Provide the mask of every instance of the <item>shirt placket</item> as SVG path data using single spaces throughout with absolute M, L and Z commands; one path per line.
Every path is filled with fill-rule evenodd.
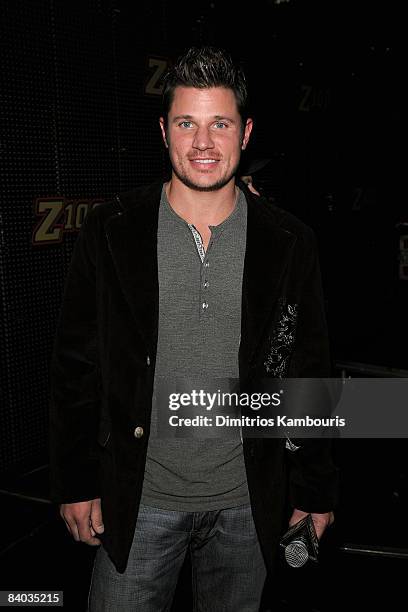
M 214 239 L 214 233 L 211 229 L 211 237 L 206 251 L 205 251 L 201 235 L 196 228 L 192 224 L 188 224 L 196 245 L 197 251 L 201 261 L 200 276 L 199 301 L 199 315 L 200 321 L 205 321 L 207 318 L 211 307 L 209 298 L 210 276 L 210 255 L 213 247 Z

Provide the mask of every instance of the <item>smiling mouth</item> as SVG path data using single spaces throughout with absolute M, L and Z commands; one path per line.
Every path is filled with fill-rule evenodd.
M 189 160 L 192 162 L 202 164 L 211 164 L 216 163 L 220 160 L 214 159 L 209 159 L 211 158 L 205 159 L 200 159 L 196 158 Z

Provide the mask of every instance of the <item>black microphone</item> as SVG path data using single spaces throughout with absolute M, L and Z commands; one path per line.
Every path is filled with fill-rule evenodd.
M 291 527 L 289 529 L 280 540 L 280 544 L 284 550 L 284 557 L 289 566 L 294 567 L 301 567 L 306 564 L 308 560 L 316 562 L 318 557 L 318 548 L 319 544 L 312 517 L 309 513 L 306 517 Z

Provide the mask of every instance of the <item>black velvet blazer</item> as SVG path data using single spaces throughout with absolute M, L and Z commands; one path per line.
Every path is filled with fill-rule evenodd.
M 76 243 L 66 285 L 51 362 L 50 443 L 51 499 L 59 504 L 101 498 L 105 529 L 103 542 L 118 571 L 125 571 L 135 528 L 143 480 L 149 432 L 158 325 L 157 225 L 162 181 L 128 192 L 96 207 L 87 215 Z M 258 379 L 269 377 L 326 377 L 330 375 L 329 352 L 316 244 L 312 230 L 289 213 L 254 195 L 241 182 L 248 206 L 247 240 L 242 291 L 242 324 L 239 357 L 241 389 L 254 388 Z M 243 439 L 244 455 L 253 516 L 267 567 L 273 566 L 288 506 L 311 512 L 326 512 L 334 509 L 337 493 L 337 470 L 332 462 L 329 439 L 297 441 L 298 450 L 290 450 L 284 439 Z

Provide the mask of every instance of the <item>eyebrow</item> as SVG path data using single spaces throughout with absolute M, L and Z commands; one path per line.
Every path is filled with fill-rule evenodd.
M 173 119 L 173 123 L 174 123 L 182 119 L 185 120 L 192 120 L 194 119 L 193 115 L 186 114 L 184 115 L 179 115 L 174 117 Z M 231 118 L 226 116 L 220 115 L 216 115 L 211 118 L 218 121 L 222 120 L 226 120 L 233 124 L 237 123 Z

